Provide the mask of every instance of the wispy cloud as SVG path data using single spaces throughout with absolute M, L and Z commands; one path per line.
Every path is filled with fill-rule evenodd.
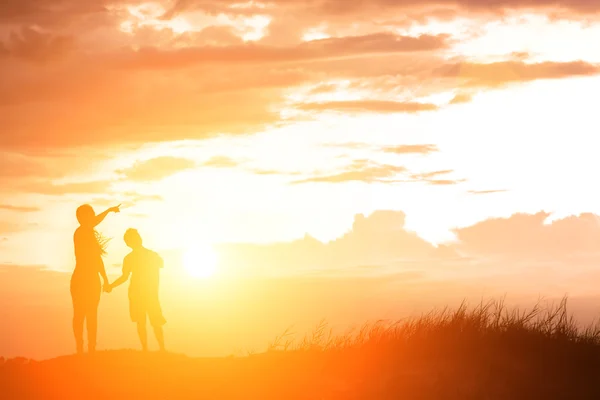
M 493 190 L 469 190 L 468 193 L 476 195 L 490 194 L 507 192 L 507 190 L 505 189 L 497 189 Z
M 113 182 L 107 180 L 105 181 L 93 181 L 58 184 L 46 181 L 34 181 L 17 186 L 15 186 L 15 190 L 46 195 L 53 195 L 57 196 L 69 194 L 81 194 L 108 193 Z
M 160 157 L 137 162 L 131 167 L 119 170 L 117 172 L 122 175 L 125 179 L 142 182 L 157 181 L 173 175 L 180 172 L 194 168 L 197 164 L 192 160 L 184 158 L 168 156 Z
M 406 168 L 402 166 L 390 165 L 384 165 L 366 160 L 356 160 L 343 171 L 335 174 L 314 176 L 304 179 L 293 181 L 292 184 L 317 183 L 340 183 L 356 181 L 366 183 L 383 182 L 398 175 L 407 172 Z
M 39 211 L 40 209 L 37 207 L 17 206 L 5 204 L 0 204 L 0 209 L 11 211 L 20 212 L 26 213 Z
M 227 156 L 216 156 L 211 158 L 207 161 L 201 165 L 207 167 L 220 168 L 232 168 L 241 164 L 237 161 Z
M 425 111 L 433 111 L 438 109 L 438 105 L 413 102 L 382 101 L 380 100 L 363 100 L 361 101 L 336 101 L 317 103 L 308 103 L 299 105 L 298 108 L 308 111 L 351 111 L 360 112 L 383 113 L 415 113 Z
M 382 151 L 389 153 L 400 154 L 428 154 L 433 153 L 439 151 L 437 146 L 433 144 L 409 144 L 405 145 L 401 145 L 382 148 Z

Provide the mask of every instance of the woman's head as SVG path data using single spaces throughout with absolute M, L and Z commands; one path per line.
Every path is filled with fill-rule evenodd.
M 93 209 L 90 205 L 86 204 L 85 204 L 77 208 L 76 215 L 77 219 L 81 226 L 91 226 L 93 223 L 95 217 L 95 213 Z

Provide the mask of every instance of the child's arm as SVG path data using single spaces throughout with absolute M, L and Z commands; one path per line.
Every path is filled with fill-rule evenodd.
M 103 280 L 104 284 L 104 290 L 108 292 L 110 292 L 110 286 L 107 275 L 105 269 L 104 263 L 102 262 L 100 266 L 100 268 L 99 272 Z
M 122 275 L 109 286 L 111 290 L 119 286 L 124 283 L 128 280 L 131 273 L 131 268 L 125 259 L 123 265 Z
M 114 212 L 116 213 L 120 212 L 120 205 L 121 207 L 120 203 L 118 206 L 109 208 L 100 214 L 98 214 L 95 218 L 95 220 L 93 226 L 95 227 L 101 223 L 110 212 Z

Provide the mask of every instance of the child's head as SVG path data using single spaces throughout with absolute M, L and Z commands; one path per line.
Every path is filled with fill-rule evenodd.
M 76 211 L 76 215 L 77 219 L 81 226 L 88 226 L 92 225 L 95 217 L 95 213 L 92 207 L 87 204 L 80 206 Z
M 138 248 L 142 246 L 142 239 L 140 235 L 136 229 L 130 228 L 125 232 L 124 236 L 124 240 L 127 246 L 133 249 Z

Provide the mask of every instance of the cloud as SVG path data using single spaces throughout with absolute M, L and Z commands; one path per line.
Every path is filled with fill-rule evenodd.
M 193 169 L 197 164 L 192 160 L 184 158 L 168 156 L 160 157 L 136 162 L 133 166 L 116 171 L 126 179 L 134 181 L 147 182 L 160 180 L 186 170 Z
M 449 103 L 450 104 L 461 104 L 468 103 L 472 101 L 472 95 L 465 93 L 458 93 L 453 97 Z
M 7 40 L 3 42 L 0 41 L 0 57 L 9 57 L 30 62 L 43 63 L 59 59 L 71 52 L 74 48 L 74 41 L 72 37 L 63 35 L 55 35 L 39 31 L 32 28 L 23 27 L 19 32 L 13 31 L 10 33 Z
M 174 50 L 163 50 L 155 48 L 146 48 L 135 51 L 131 51 L 115 56 L 114 65 L 124 68 L 143 69 L 179 69 L 199 64 L 216 63 L 239 63 L 250 64 L 298 62 L 333 59 L 343 57 L 360 57 L 371 54 L 389 54 L 394 53 L 432 51 L 439 50 L 447 47 L 447 35 L 422 35 L 417 37 L 396 35 L 391 33 L 375 33 L 370 35 L 338 37 L 304 42 L 292 47 L 285 47 L 267 46 L 259 44 L 248 44 L 236 46 L 214 46 L 190 47 Z
M 17 206 L 5 204 L 0 204 L 0 209 L 11 211 L 20 212 L 26 213 L 39 211 L 40 209 L 37 207 Z
M 440 175 L 450 174 L 454 170 L 442 170 L 419 173 L 411 173 L 406 167 L 386 164 L 380 164 L 369 160 L 359 159 L 354 161 L 341 172 L 325 175 L 317 175 L 306 178 L 293 181 L 292 184 L 316 183 L 341 183 L 357 181 L 357 182 L 372 183 L 376 182 L 385 183 L 425 183 L 438 186 L 453 185 L 467 181 L 464 179 L 434 179 Z M 413 152 L 433 151 L 434 147 L 427 147 L 419 145 L 416 147 L 408 147 L 403 149 L 397 147 L 391 148 L 400 151 L 400 154 L 410 154 L 411 150 Z M 401 153 L 405 151 L 409 153 Z
M 0 151 L 0 178 L 12 178 L 35 177 L 46 177 L 50 175 L 50 171 L 44 164 L 33 158 L 19 153 L 5 152 Z
M 112 182 L 110 181 L 97 181 L 77 182 L 61 184 L 57 184 L 46 181 L 32 181 L 14 187 L 15 190 L 32 193 L 55 196 L 70 194 L 81 194 L 104 193 L 109 192 Z
M 414 13 L 420 11 L 429 16 L 447 14 L 454 10 L 458 11 L 478 13 L 502 13 L 508 10 L 528 10 L 537 9 L 541 11 L 568 10 L 574 13 L 591 14 L 600 11 L 600 6 L 595 0 L 538 0 L 525 2 L 518 0 L 427 0 L 423 1 L 409 0 L 375 0 L 367 2 L 356 0 L 350 0 L 342 2 L 338 0 L 278 0 L 269 3 L 289 15 L 296 15 L 301 14 L 306 18 L 310 15 L 316 15 L 326 20 L 333 20 L 341 18 L 349 19 L 359 16 L 363 18 L 379 16 L 389 18 L 390 13 Z M 215 0 L 211 1 L 193 0 L 178 0 L 169 11 L 165 14 L 165 18 L 170 18 L 180 13 L 195 10 L 203 10 L 210 13 L 229 12 L 234 12 L 232 5 L 239 2 L 235 0 Z M 261 12 L 262 10 L 256 7 L 249 7 L 249 12 Z M 238 12 L 242 13 L 244 9 L 240 8 Z
M 340 183 L 356 181 L 368 183 L 381 182 L 385 182 L 399 174 L 407 172 L 407 168 L 400 166 L 379 164 L 366 160 L 356 160 L 344 171 L 336 174 L 321 176 L 315 176 L 304 179 L 293 181 L 292 184 L 317 183 Z
M 434 74 L 440 77 L 459 79 L 464 81 L 464 85 L 470 87 L 494 87 L 516 82 L 525 82 L 544 79 L 556 79 L 579 76 L 590 76 L 600 74 L 600 66 L 581 61 L 569 62 L 553 62 L 527 63 L 516 61 L 506 61 L 485 64 L 471 63 L 465 62 L 446 65 L 438 69 Z
M 325 82 L 320 95 L 331 81 L 350 81 L 350 89 L 360 91 L 361 100 L 320 102 L 315 88 L 307 104 L 297 104 L 298 110 L 385 113 L 412 113 L 437 110 L 437 105 L 418 102 L 421 97 L 459 89 L 459 93 L 451 103 L 465 101 L 469 89 L 496 87 L 509 83 L 597 74 L 598 66 L 584 62 L 531 64 L 521 55 L 511 55 L 510 61 L 487 64 L 447 62 L 447 50 L 458 40 L 447 35 L 402 36 L 391 32 L 396 22 L 389 12 L 399 6 L 412 8 L 401 18 L 416 21 L 430 10 L 412 10 L 419 2 L 396 2 L 380 0 L 378 8 L 350 2 L 341 7 L 333 2 L 270 2 L 264 9 L 260 4 L 245 8 L 228 1 L 189 2 L 178 11 L 205 7 L 242 24 L 255 12 L 273 19 L 267 30 L 271 33 L 257 42 L 240 42 L 239 26 L 210 26 L 199 32 L 177 33 L 167 28 L 159 31 L 147 25 L 128 33 L 121 30 L 123 21 L 133 18 L 128 7 L 142 1 L 70 0 L 5 0 L 0 3 L 0 58 L 0 113 L 4 132 L 0 137 L 0 148 L 15 151 L 65 148 L 210 138 L 217 135 L 255 133 L 275 124 L 294 123 L 294 118 L 282 120 L 281 108 L 289 105 L 289 94 L 296 89 Z M 331 31 L 331 38 L 302 42 L 302 33 L 321 24 Z M 352 25 L 358 14 L 369 19 L 380 12 L 378 27 L 371 23 Z M 381 100 L 402 98 L 416 91 L 424 95 L 402 101 Z M 376 57 L 378 62 L 365 62 L 365 58 Z M 436 5 L 429 16 L 441 11 Z M 0 176 L 7 171 L 0 165 Z M 279 35 L 287 29 L 286 38 Z
M 155 194 L 147 194 L 135 192 L 125 192 L 124 195 L 130 197 L 133 202 L 150 201 L 162 201 L 164 200 L 162 196 Z
M 381 266 L 402 259 L 429 259 L 440 256 L 435 247 L 415 234 L 405 229 L 405 214 L 400 211 L 391 211 L 379 210 L 368 216 L 356 214 L 351 231 L 328 243 L 323 243 L 308 235 L 302 239 L 290 242 L 265 245 L 239 244 L 222 245 L 220 253 L 224 268 L 249 269 L 272 268 L 303 269 L 322 268 L 326 271 L 337 268 L 371 265 Z
M 436 171 L 427 172 L 423 173 L 413 174 L 410 176 L 414 179 L 428 179 L 436 177 L 440 175 L 445 175 L 454 172 L 453 170 L 440 170 Z
M 110 197 L 96 198 L 91 201 L 91 204 L 96 206 L 103 207 L 111 207 L 116 205 L 121 204 L 122 208 L 126 208 L 134 206 L 142 202 L 152 201 L 156 201 L 158 202 L 163 201 L 163 197 L 159 195 L 151 194 L 147 194 L 132 192 L 127 192 L 120 194 L 115 194 Z
M 469 190 L 468 193 L 476 195 L 487 194 L 489 194 L 507 192 L 507 190 L 505 189 L 497 189 L 495 190 Z
M 423 181 L 431 185 L 441 186 L 454 185 L 467 181 L 464 179 L 455 180 L 449 179 L 427 179 Z
M 570 216 L 547 223 L 551 214 L 544 212 L 533 214 L 518 213 L 506 218 L 495 218 L 482 221 L 471 226 L 454 230 L 458 240 L 456 248 L 467 253 L 482 256 L 491 256 L 518 259 L 546 259 L 563 261 L 567 259 L 576 260 L 580 262 L 600 262 L 600 217 L 590 213 L 585 213 L 575 216 Z
M 16 233 L 24 231 L 30 228 L 38 227 L 38 223 L 29 223 L 10 221 L 4 220 L 0 220 L 0 235 L 7 235 Z
M 358 101 L 336 101 L 317 103 L 300 104 L 298 108 L 308 111 L 327 111 L 331 110 L 336 111 L 388 113 L 414 113 L 424 111 L 433 111 L 438 109 L 437 105 L 421 103 L 413 102 L 402 102 L 373 100 L 362 100 Z
M 432 144 L 417 144 L 415 145 L 401 145 L 389 147 L 385 147 L 382 149 L 384 152 L 396 154 L 428 154 L 439 151 L 436 145 Z
M 208 167 L 221 168 L 231 168 L 235 167 L 239 165 L 239 162 L 236 161 L 229 157 L 225 156 L 215 156 L 210 159 L 202 164 L 202 166 Z

